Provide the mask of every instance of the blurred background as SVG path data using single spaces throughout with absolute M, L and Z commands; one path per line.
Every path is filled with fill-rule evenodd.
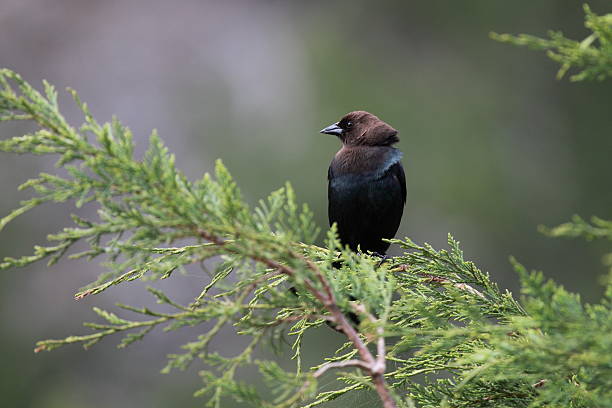
M 537 226 L 561 224 L 574 214 L 612 218 L 612 136 L 612 83 L 574 83 L 554 80 L 557 67 L 542 54 L 494 42 L 488 38 L 489 31 L 545 35 L 548 29 L 562 29 L 566 37 L 582 39 L 586 34 L 580 1 L 524 0 L 509 2 L 436 0 L 425 2 L 351 0 L 322 2 L 238 1 L 0 0 L 0 65 L 17 71 L 38 87 L 43 77 L 62 90 L 68 86 L 75 88 L 100 122 L 115 114 L 133 130 L 141 153 L 153 128 L 157 129 L 187 175 L 193 179 L 212 169 L 215 158 L 223 158 L 251 203 L 290 180 L 301 199 L 312 207 L 322 228 L 327 228 L 326 169 L 340 142 L 317 131 L 353 109 L 366 109 L 399 129 L 408 185 L 408 201 L 399 236 L 444 247 L 448 231 L 461 241 L 464 252 L 504 288 L 517 292 L 517 278 L 507 260 L 511 254 L 528 267 L 541 270 L 590 302 L 600 298 L 603 244 L 548 239 L 537 232 Z M 103 270 L 97 263 L 63 262 L 49 269 L 43 264 L 0 273 L 0 393 L 5 407 L 196 407 L 204 402 L 191 396 L 200 384 L 195 366 L 186 373 L 159 374 L 167 355 L 197 334 L 196 330 L 164 334 L 156 330 L 144 342 L 116 351 L 117 338 L 104 341 L 88 352 L 76 346 L 34 356 L 32 350 L 37 340 L 87 332 L 79 323 L 98 319 L 90 310 L 93 305 L 109 308 L 118 301 L 139 306 L 153 303 L 141 284 L 130 284 L 75 303 L 73 293 Z M 0 257 L 29 254 L 33 244 L 44 242 L 45 235 L 69 224 L 70 207 L 48 205 L 12 222 L 0 235 Z M 0 154 L 0 214 L 5 215 L 30 193 L 15 190 L 20 183 L 42 171 L 53 171 L 52 159 Z M 157 285 L 186 303 L 207 280 L 194 273 Z M 312 341 L 312 352 L 338 344 L 340 336 L 327 329 Z M 75 126 L 82 120 L 66 92 L 60 92 L 63 112 Z M 0 138 L 20 135 L 34 128 L 23 123 L 0 126 Z M 241 341 L 229 336 L 214 346 L 228 354 Z M 612 12 L 609 0 L 590 1 L 591 8 L 599 14 Z M 354 407 L 375 405 L 368 397 L 349 401 Z

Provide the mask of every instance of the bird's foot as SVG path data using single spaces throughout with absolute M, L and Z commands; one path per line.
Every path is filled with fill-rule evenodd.
M 373 256 L 381 258 L 378 264 L 377 263 L 377 267 L 380 267 L 386 260 L 391 259 L 390 257 L 385 254 L 382 254 L 375 252 L 372 253 Z

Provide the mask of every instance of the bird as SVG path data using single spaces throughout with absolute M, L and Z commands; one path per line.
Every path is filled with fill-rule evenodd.
M 404 169 L 401 164 L 402 152 L 392 146 L 399 142 L 398 131 L 369 112 L 363 111 L 354 111 L 345 115 L 337 122 L 322 129 L 320 133 L 337 136 L 343 145 L 335 155 L 328 169 L 328 215 L 330 226 L 336 223 L 338 236 L 342 246 L 347 246 L 354 251 L 370 252 L 385 259 L 390 243 L 382 239 L 393 239 L 400 224 L 407 195 Z

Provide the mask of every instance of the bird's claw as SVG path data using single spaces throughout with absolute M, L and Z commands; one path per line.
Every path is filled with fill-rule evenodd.
M 381 258 L 378 264 L 377 263 L 377 267 L 380 267 L 386 260 L 390 259 L 390 257 L 386 255 L 377 253 L 378 252 L 373 252 L 372 254 L 373 256 Z

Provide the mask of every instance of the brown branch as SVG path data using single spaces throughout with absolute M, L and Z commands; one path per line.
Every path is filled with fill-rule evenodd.
M 540 388 L 544 386 L 548 381 L 547 379 L 541 379 L 532 385 L 533 388 Z
M 309 278 L 304 278 L 304 284 L 309 292 L 320 302 L 330 314 L 338 329 L 346 335 L 360 355 L 361 360 L 349 360 L 345 362 L 329 363 L 323 372 L 319 373 L 319 376 L 330 368 L 346 366 L 357 366 L 370 375 L 381 400 L 384 408 L 396 408 L 397 406 L 393 399 L 384 379 L 385 365 L 385 351 L 384 330 L 381 326 L 377 330 L 377 357 L 375 358 L 369 350 L 363 340 L 355 329 L 348 321 L 338 306 L 334 295 L 329 283 L 319 268 L 315 263 L 301 255 L 290 252 L 291 257 L 302 260 L 314 274 L 321 285 L 323 289 L 319 290 Z M 250 258 L 267 266 L 285 275 L 296 278 L 296 274 L 293 269 L 276 261 L 257 254 L 245 254 Z M 197 229 L 198 235 L 203 238 L 220 246 L 224 246 L 228 241 L 201 229 Z M 244 255 L 235 249 L 226 247 L 227 251 L 240 255 Z M 301 390 L 306 389 L 301 386 Z
M 386 370 L 386 350 L 384 334 L 384 328 L 379 324 L 379 320 L 369 313 L 362 304 L 357 304 L 353 303 L 352 306 L 356 313 L 366 316 L 369 321 L 378 326 L 376 328 L 377 355 L 376 357 L 369 366 L 367 370 L 371 376 L 376 389 L 383 403 L 383 407 L 387 408 L 396 406 L 394 401 L 384 379 L 384 374 Z
M 336 368 L 357 367 L 367 371 L 370 367 L 361 360 L 353 359 L 352 360 L 348 360 L 336 362 L 330 362 L 323 365 L 313 373 L 314 378 L 318 378 L 324 374 L 324 373 L 330 369 Z
M 455 282 L 447 278 L 432 274 L 421 272 L 417 275 L 427 278 L 429 283 L 450 284 L 458 289 L 479 297 L 484 300 L 487 300 L 486 296 L 476 289 L 468 284 L 459 282 Z M 396 267 L 396 271 L 410 271 L 410 266 L 406 264 L 401 264 Z

